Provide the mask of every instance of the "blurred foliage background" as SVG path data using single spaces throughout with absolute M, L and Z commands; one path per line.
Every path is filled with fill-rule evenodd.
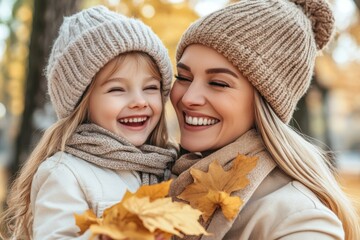
M 8 187 L 19 168 L 24 162 L 45 129 L 57 120 L 46 92 L 47 85 L 43 72 L 51 47 L 64 16 L 70 15 L 82 9 L 95 5 L 102 4 L 118 12 L 141 19 L 157 33 L 168 48 L 172 60 L 174 57 L 177 43 L 181 35 L 191 22 L 199 17 L 235 1 L 223 0 L 73 0 L 69 1 L 47 0 L 0 0 L 0 211 L 5 206 L 4 201 Z M 337 24 L 335 39 L 317 60 L 313 83 L 307 95 L 300 102 L 291 124 L 305 134 L 315 138 L 317 143 L 328 147 L 335 152 L 334 163 L 340 174 L 339 180 L 343 183 L 345 190 L 356 199 L 360 201 L 360 62 L 360 0 L 331 0 Z M 167 107 L 170 130 L 176 139 L 178 136 L 176 118 L 169 103 Z

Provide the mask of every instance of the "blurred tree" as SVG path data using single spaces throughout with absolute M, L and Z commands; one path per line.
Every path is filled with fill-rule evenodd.
M 354 0 L 355 3 L 358 9 L 360 10 L 360 0 Z
M 291 120 L 290 125 L 297 129 L 299 131 L 304 134 L 309 135 L 310 132 L 309 127 L 309 114 L 307 110 L 306 97 L 304 97 L 300 99 L 296 107 L 296 109 L 293 115 L 293 119 Z M 313 82 L 317 81 L 313 79 Z
M 313 77 L 310 87 L 307 94 L 299 100 L 294 113 L 293 118 L 289 124 L 296 129 L 301 133 L 312 138 L 319 140 L 313 143 L 318 145 L 328 152 L 332 147 L 332 143 L 329 135 L 330 129 L 329 118 L 328 101 L 329 89 L 320 83 L 317 75 L 315 74 Z M 318 111 L 315 116 L 311 116 L 311 102 L 315 100 L 311 98 L 310 91 L 316 91 L 320 97 L 319 102 L 322 106 L 315 111 Z M 316 124 L 314 124 L 310 121 L 316 121 Z M 320 129 L 314 129 L 314 127 L 318 128 Z
M 0 61 L 0 77 L 3 80 L 1 88 L 2 96 L 1 100 L 4 104 L 6 108 L 6 114 L 1 122 L 3 129 L 2 135 L 0 137 L 5 146 L 2 150 L 2 163 L 8 164 L 13 150 L 13 144 L 18 127 L 18 120 L 23 111 L 23 107 L 24 97 L 23 93 L 28 55 L 28 48 L 30 32 L 32 21 L 32 12 L 33 0 L 16 0 L 14 1 L 9 1 L 4 6 L 2 18 L 2 31 L 5 31 L 7 37 L 4 45 L 3 46 L 5 50 Z
M 34 112 L 39 109 L 43 109 L 46 102 L 46 83 L 43 72 L 48 56 L 50 52 L 52 43 L 57 34 L 58 29 L 63 19 L 63 16 L 70 15 L 78 10 L 79 6 L 80 0 L 65 1 L 49 0 L 34 0 L 33 18 L 31 35 L 29 48 L 28 69 L 26 80 L 25 99 L 26 99 L 19 131 L 15 147 L 15 156 L 12 162 L 10 169 L 12 175 L 18 171 L 19 167 L 25 160 L 42 133 L 37 131 L 34 125 Z

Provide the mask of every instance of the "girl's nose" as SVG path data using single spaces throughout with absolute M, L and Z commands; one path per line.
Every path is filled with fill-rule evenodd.
M 139 92 L 135 93 L 131 96 L 130 105 L 129 103 L 129 108 L 144 108 L 148 106 L 148 102 L 145 96 L 141 93 L 137 93 Z
M 203 92 L 204 91 L 203 86 L 202 86 L 194 81 L 193 81 L 187 89 L 184 94 L 182 98 L 182 101 L 184 105 L 189 107 L 192 106 L 199 106 L 204 105 L 206 100 L 205 99 Z

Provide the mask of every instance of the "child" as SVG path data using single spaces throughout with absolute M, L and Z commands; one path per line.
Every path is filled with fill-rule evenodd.
M 168 135 L 165 123 L 164 105 L 169 93 L 172 75 L 171 64 L 165 47 L 155 34 L 141 22 L 115 13 L 102 6 L 98 6 L 84 10 L 72 16 L 65 18 L 51 52 L 46 72 L 50 97 L 59 120 L 47 130 L 23 168 L 13 186 L 8 200 L 9 208 L 3 218 L 7 223 L 8 229 L 14 239 L 88 239 L 89 233 L 76 238 L 79 229 L 75 224 L 74 213 L 81 213 L 91 208 L 99 218 L 104 209 L 121 200 L 126 190 L 135 191 L 142 184 L 152 184 L 169 177 L 168 166 L 176 158 L 176 152 L 168 140 Z
M 356 211 L 339 186 L 332 173 L 332 169 L 323 151 L 305 140 L 288 126 L 297 102 L 306 92 L 310 84 L 317 52 L 327 44 L 333 33 L 334 19 L 328 3 L 323 0 L 241 0 L 194 22 L 183 35 L 177 50 L 177 79 L 171 91 L 171 100 L 177 114 L 181 134 L 180 145 L 189 152 L 177 160 L 172 170 L 178 177 L 172 183 L 170 192 L 173 197 L 179 196 L 194 180 L 190 174 L 192 168 L 207 171 L 211 163 L 216 159 L 226 170 L 231 167 L 234 159 L 239 154 L 259 157 L 256 168 L 249 174 L 250 184 L 244 189 L 233 193 L 244 201 L 234 220 L 227 220 L 218 209 L 205 225 L 212 236 L 204 236 L 200 239 L 252 240 L 270 240 L 274 239 L 291 240 L 314 239 L 318 240 L 343 239 L 353 240 L 360 239 L 359 219 Z

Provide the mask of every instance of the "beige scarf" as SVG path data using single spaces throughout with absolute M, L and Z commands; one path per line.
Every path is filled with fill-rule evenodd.
M 194 154 L 186 154 L 176 161 L 174 166 L 172 169 L 172 173 L 178 176 L 171 184 L 170 193 L 171 197 L 176 197 L 184 191 L 185 187 L 194 182 L 190 172 L 190 168 L 195 168 L 207 172 L 209 164 L 215 160 L 217 160 L 224 169 L 227 170 L 231 168 L 233 159 L 240 153 L 249 156 L 258 156 L 259 158 L 257 165 L 249 174 L 248 177 L 251 183 L 244 189 L 236 192 L 231 195 L 235 196 L 239 196 L 244 202 L 239 210 L 238 215 L 257 188 L 268 174 L 274 169 L 276 165 L 269 154 L 266 150 L 260 137 L 255 130 L 250 130 L 235 141 L 206 157 L 202 158 L 198 155 Z M 200 239 L 205 240 L 214 239 L 218 240 L 223 238 L 230 229 L 236 219 L 236 217 L 231 221 L 227 220 L 222 213 L 221 210 L 216 210 L 211 219 L 206 224 L 202 222 L 203 226 L 213 235 L 200 237 L 188 236 L 182 239 Z
M 75 156 L 102 167 L 118 170 L 138 171 L 141 176 L 142 184 L 154 184 L 167 178 L 170 176 L 170 164 L 177 158 L 176 149 L 166 149 L 151 145 L 147 145 L 145 144 L 139 147 L 136 147 L 127 140 L 116 135 L 109 131 L 94 124 L 82 124 L 77 128 L 75 132 L 66 144 L 65 151 Z

